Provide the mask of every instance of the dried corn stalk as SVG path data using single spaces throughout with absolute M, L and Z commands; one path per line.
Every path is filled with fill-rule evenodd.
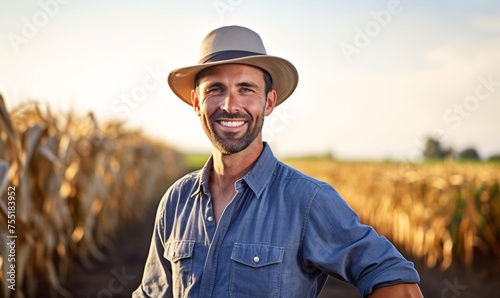
M 378 232 L 387 237 L 413 255 L 424 259 L 428 267 L 438 266 L 444 271 L 456 260 L 470 267 L 474 265 L 474 257 L 480 254 L 491 261 L 491 271 L 500 271 L 500 166 L 493 164 L 427 164 L 402 166 L 397 164 L 385 163 L 350 163 L 317 161 L 309 162 L 288 162 L 311 175 L 332 183 L 358 214 L 362 221 L 375 227 Z
M 15 292 L 9 291 L 3 275 L 4 269 L 0 274 L 0 289 L 3 297 L 15 293 L 18 297 L 29 296 L 35 298 L 38 284 L 42 282 L 48 283 L 54 296 L 71 296 L 62 286 L 67 274 L 76 263 L 72 260 L 77 259 L 85 266 L 92 266 L 92 260 L 104 259 L 102 249 L 112 243 L 109 239 L 124 221 L 139 219 L 153 200 L 157 200 L 167 185 L 184 171 L 180 154 L 164 144 L 147 138 L 139 131 L 133 131 L 124 127 L 123 123 L 110 122 L 100 127 L 91 113 L 82 119 L 71 114 L 55 117 L 50 110 L 42 111 L 38 104 L 32 103 L 17 108 L 9 114 L 0 96 L 0 218 L 0 237 L 5 238 L 7 224 L 6 191 L 8 186 L 16 186 L 16 233 L 17 237 L 16 266 L 17 283 Z M 0 264 L 7 264 L 2 257 Z

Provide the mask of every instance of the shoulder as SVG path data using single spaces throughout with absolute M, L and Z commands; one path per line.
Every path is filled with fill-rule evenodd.
M 318 190 L 323 189 L 329 189 L 333 190 L 333 187 L 328 183 L 306 174 L 280 161 L 278 161 L 273 173 L 275 180 L 291 185 L 295 185 L 298 187 L 314 189 Z
M 288 193 L 292 195 L 302 194 L 304 199 L 308 199 L 308 209 L 311 208 L 311 212 L 327 212 L 338 215 L 345 214 L 354 215 L 352 209 L 334 187 L 334 186 L 329 183 L 308 175 L 282 162 L 278 162 L 275 170 L 274 175 L 278 182 L 274 182 L 282 184 L 282 188 Z
M 164 221 L 168 219 L 172 221 L 174 217 L 173 215 L 177 209 L 187 204 L 191 201 L 190 198 L 201 190 L 200 185 L 200 180 L 201 170 L 197 170 L 189 173 L 180 178 L 171 185 L 164 194 L 160 201 L 158 206 L 157 213 L 158 222 Z
M 300 171 L 288 165 L 281 161 L 278 161 L 274 170 L 273 174 L 274 176 L 279 177 L 283 179 L 294 179 L 301 180 L 304 182 L 308 183 L 312 183 L 318 185 L 325 183 L 325 182 L 319 180 Z
M 308 175 L 282 162 L 278 162 L 274 170 L 270 185 L 270 188 L 281 193 L 280 195 L 297 200 L 301 201 L 307 209 L 316 206 L 323 206 L 329 208 L 329 205 L 334 207 L 345 204 L 345 202 L 335 188 L 329 183 Z
M 180 178 L 171 185 L 167 190 L 164 195 L 162 199 L 162 204 L 170 203 L 173 201 L 177 201 L 181 198 L 190 196 L 186 194 L 192 194 L 196 192 L 200 189 L 201 181 L 201 170 L 197 170 L 187 174 Z
M 181 188 L 187 186 L 189 186 L 195 184 L 199 184 L 200 179 L 201 181 L 202 170 L 200 169 L 201 170 L 196 170 L 186 174 L 182 177 L 180 178 L 171 185 L 170 189 L 174 189 Z

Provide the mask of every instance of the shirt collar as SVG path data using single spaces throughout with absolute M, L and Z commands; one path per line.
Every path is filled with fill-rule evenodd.
M 276 164 L 277 160 L 268 144 L 264 141 L 264 148 L 261 154 L 258 158 L 254 166 L 241 180 L 245 181 L 246 183 L 258 198 L 270 179 Z M 193 195 L 203 192 L 205 195 L 209 195 L 209 176 L 213 166 L 213 158 L 211 155 L 199 173 L 198 178 L 200 183 L 197 191 Z
M 277 163 L 277 160 L 268 144 L 264 141 L 264 148 L 253 168 L 242 178 L 257 196 L 259 197 L 267 184 L 268 184 Z
M 204 191 L 202 192 L 206 195 L 210 194 L 209 193 L 209 176 L 212 170 L 213 166 L 213 156 L 210 156 L 204 166 L 201 170 L 198 178 L 200 182 L 200 186 L 198 192 Z

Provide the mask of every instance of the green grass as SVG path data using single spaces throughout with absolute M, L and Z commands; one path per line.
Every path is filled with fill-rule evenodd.
M 186 153 L 185 155 L 185 159 L 187 167 L 192 171 L 192 170 L 196 170 L 202 168 L 210 156 L 210 153 Z
M 365 163 L 388 164 L 396 164 L 403 163 L 403 161 L 391 160 L 336 160 L 333 156 L 326 154 L 322 155 L 305 155 L 301 156 L 285 157 L 282 159 L 285 163 L 288 161 L 296 161 L 319 162 L 330 162 L 334 161 L 344 163 Z M 209 153 L 186 153 L 185 155 L 186 165 L 190 171 L 201 169 L 205 164 L 211 154 Z M 495 167 L 500 167 L 500 161 L 481 161 L 459 160 L 453 160 L 453 164 L 461 164 L 465 165 L 469 164 L 481 166 L 487 165 Z M 446 161 L 439 159 L 428 159 L 415 164 L 426 164 L 433 165 L 446 164 Z

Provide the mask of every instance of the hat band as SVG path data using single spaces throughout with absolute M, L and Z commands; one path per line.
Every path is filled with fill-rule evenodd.
M 211 62 L 216 62 L 220 61 L 233 59 L 245 57 L 259 55 L 266 55 L 264 54 L 255 52 L 238 50 L 228 50 L 226 51 L 221 51 L 210 54 L 206 56 L 199 61 L 199 64 L 203 64 Z

